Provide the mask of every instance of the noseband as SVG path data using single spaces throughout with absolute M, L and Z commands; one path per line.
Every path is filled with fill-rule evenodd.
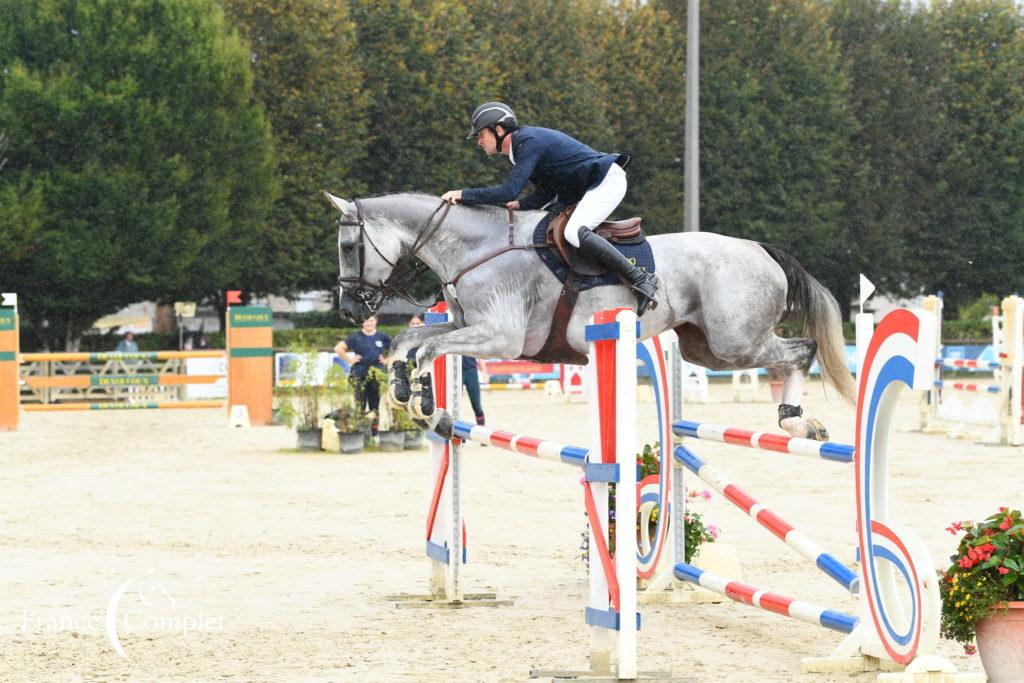
M 353 296 L 365 306 L 371 314 L 375 314 L 383 303 L 396 294 L 414 305 L 420 305 L 405 291 L 428 267 L 421 262 L 417 264 L 413 262 L 419 252 L 443 223 L 452 205 L 442 202 L 431 214 L 420 229 L 409 252 L 399 257 L 395 263 L 386 258 L 372 240 L 367 232 L 360 202 L 356 198 L 355 202 L 357 217 L 355 221 L 340 219 L 336 222 L 339 227 L 339 271 L 342 266 L 341 229 L 347 226 L 357 226 L 359 230 L 357 245 L 357 252 L 359 272 L 357 277 L 339 277 L 337 281 L 342 288 L 351 287 Z M 367 242 L 384 262 L 392 267 L 390 275 L 375 285 L 365 279 L 366 253 L 365 246 Z M 434 222 L 440 211 L 440 217 Z

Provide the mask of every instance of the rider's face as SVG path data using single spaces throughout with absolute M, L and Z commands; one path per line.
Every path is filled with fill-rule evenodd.
M 497 143 L 497 139 L 494 133 L 488 128 L 483 128 L 478 131 L 477 138 L 477 145 L 482 148 L 485 153 L 489 156 L 493 155 L 498 152 Z

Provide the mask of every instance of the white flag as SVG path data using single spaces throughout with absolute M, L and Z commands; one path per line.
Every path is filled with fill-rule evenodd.
M 860 292 L 860 306 L 862 310 L 865 302 L 875 292 L 875 286 L 865 275 L 861 274 L 859 276 Z
M 0 296 L 0 306 L 17 308 L 17 293 L 2 293 Z

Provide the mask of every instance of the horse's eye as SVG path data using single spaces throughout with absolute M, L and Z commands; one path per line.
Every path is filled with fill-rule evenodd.
M 353 251 L 354 247 L 353 245 L 347 245 L 343 246 L 343 252 L 347 253 L 351 253 Z

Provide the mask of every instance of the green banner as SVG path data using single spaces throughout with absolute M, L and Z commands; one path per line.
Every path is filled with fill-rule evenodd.
M 158 360 L 158 352 L 136 352 L 132 353 L 126 352 L 98 352 L 96 353 L 90 353 L 89 358 L 90 362 L 96 363 L 117 360 L 148 360 L 153 361 Z
M 272 327 L 273 315 L 270 307 L 260 306 L 239 306 L 229 308 L 229 313 L 230 325 L 233 327 Z
M 274 353 L 273 348 L 234 348 L 230 350 L 230 356 L 236 358 L 273 357 Z
M 88 410 L 126 410 L 149 409 L 156 409 L 160 406 L 156 403 L 137 403 L 133 404 L 129 403 L 91 403 Z
M 159 385 L 159 377 L 156 375 L 135 375 L 133 376 L 94 376 L 90 378 L 90 385 L 95 386 L 148 386 Z
M 0 352 L 0 361 L 16 361 L 16 356 L 15 352 L 11 351 Z
M 0 308 L 0 331 L 9 331 L 17 329 L 15 321 L 16 319 L 14 309 L 10 308 Z

